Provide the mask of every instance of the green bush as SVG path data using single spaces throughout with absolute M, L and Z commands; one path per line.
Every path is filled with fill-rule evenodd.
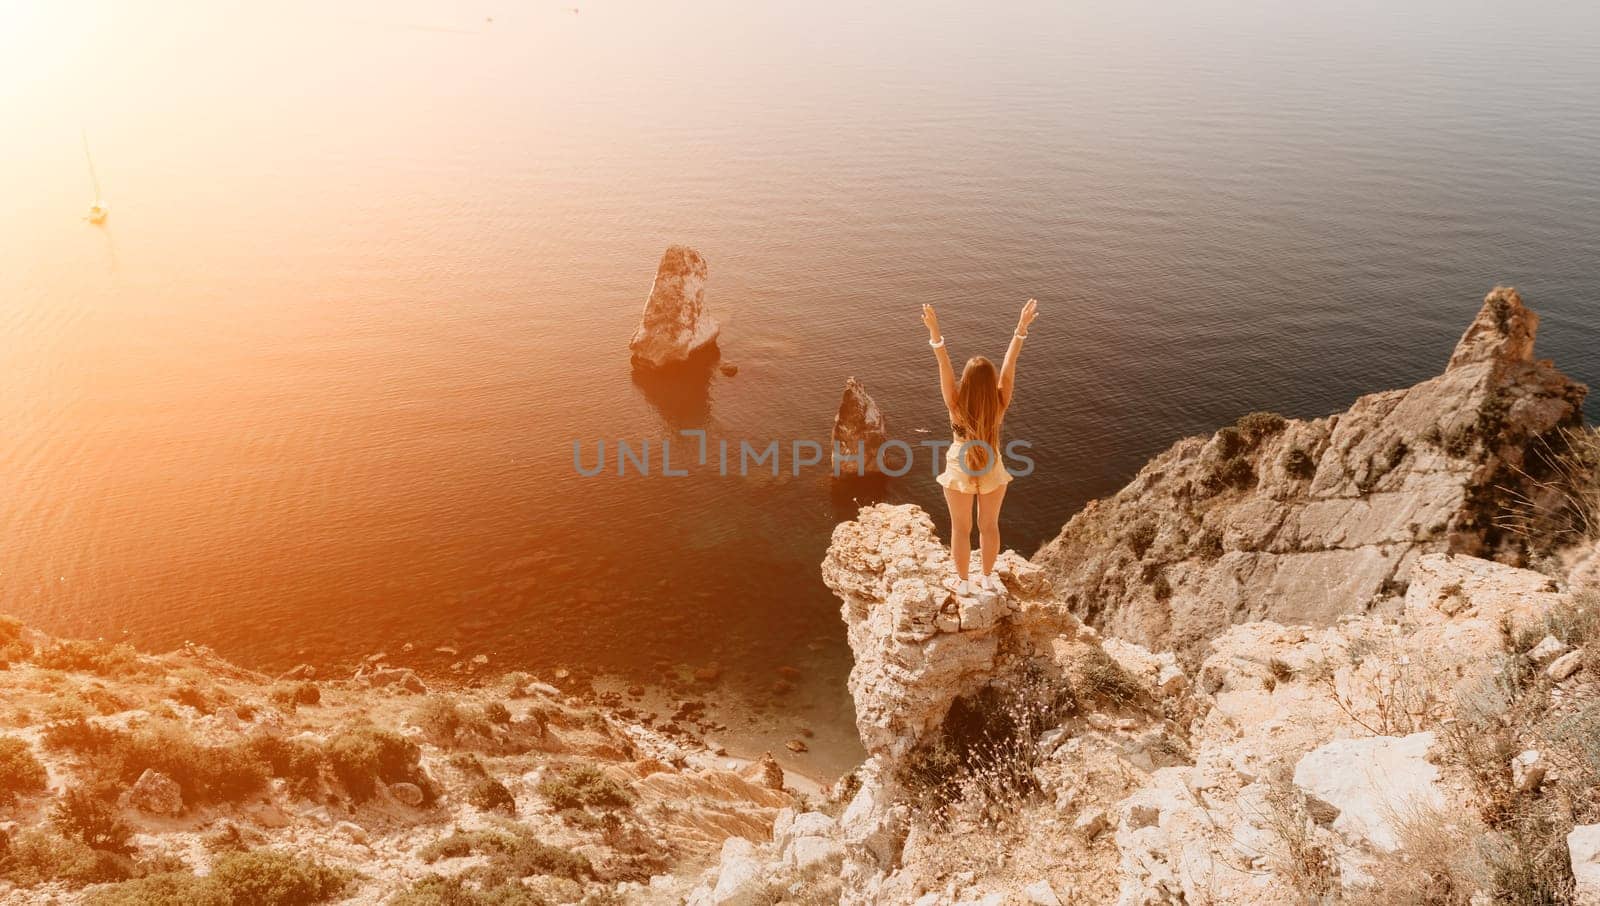
M 291 708 L 302 705 L 316 705 L 320 703 L 321 697 L 320 689 L 314 682 L 304 681 L 291 685 L 282 685 L 274 689 L 271 694 L 272 700 L 281 705 Z
M 102 727 L 82 719 L 49 725 L 44 732 L 44 744 L 52 749 L 73 751 L 85 756 L 91 771 L 101 778 L 131 783 L 146 769 L 154 769 L 171 777 L 181 787 L 186 804 L 241 801 L 263 789 L 270 774 L 269 766 L 252 753 L 247 743 L 216 746 L 201 745 L 192 739 L 182 725 L 163 723 L 127 731 Z
M 64 837 L 77 840 L 94 849 L 116 853 L 127 854 L 134 850 L 128 843 L 133 831 L 120 817 L 120 810 L 96 792 L 76 787 L 66 792 L 52 807 L 50 816 L 53 824 Z
M 74 752 L 82 754 L 104 752 L 114 747 L 125 734 L 123 731 L 107 728 L 80 716 L 69 720 L 53 722 L 45 727 L 42 734 L 43 745 L 49 750 Z
M 320 780 L 322 768 L 326 760 L 324 752 L 317 746 L 304 741 L 271 736 L 261 736 L 250 740 L 245 745 L 254 758 L 265 765 L 271 776 L 288 780 L 300 790 L 311 788 Z
M 538 790 L 555 809 L 561 810 L 591 806 L 603 808 L 617 808 L 630 806 L 635 798 L 625 789 L 592 765 L 580 765 L 567 768 L 555 775 L 545 777 L 539 785 Z
M 505 853 L 515 848 L 516 839 L 509 834 L 496 831 L 478 830 L 469 832 L 458 831 L 434 841 L 420 848 L 416 854 L 425 862 L 431 864 L 441 859 L 461 858 L 476 853 Z
M 1307 451 L 1297 447 L 1289 450 L 1285 455 L 1283 462 L 1284 471 L 1291 477 L 1300 480 L 1309 480 L 1315 477 L 1317 469 L 1316 462 Z
M 514 836 L 514 845 L 507 851 L 493 855 L 488 864 L 473 870 L 470 875 L 479 879 L 484 887 L 492 888 L 518 879 L 542 875 L 565 878 L 576 881 L 595 876 L 593 867 L 586 857 L 563 848 L 545 844 L 526 833 Z
M 149 672 L 149 668 L 140 662 L 137 652 L 128 644 L 94 640 L 61 639 L 36 652 L 35 662 L 41 667 L 63 671 L 86 672 L 109 677 L 123 677 Z
M 46 770 L 34 754 L 31 747 L 25 740 L 10 736 L 0 736 L 0 803 L 9 801 L 17 796 L 39 792 L 45 789 L 48 777 Z
M 467 794 L 468 801 L 476 808 L 483 811 L 501 810 L 514 815 L 516 811 L 515 799 L 504 784 L 491 778 L 481 778 L 473 783 Z
M 392 732 L 369 726 L 362 726 L 340 733 L 327 743 L 327 760 L 333 772 L 353 799 L 359 802 L 371 798 L 376 792 L 378 783 L 412 782 L 422 788 L 426 802 L 432 799 L 434 786 L 420 767 L 421 750 L 417 745 Z
M 483 713 L 464 708 L 451 696 L 441 694 L 428 696 L 412 715 L 412 721 L 426 732 L 431 739 L 442 745 L 449 745 L 455 742 L 460 731 L 465 731 L 470 734 L 488 737 L 490 733 L 489 719 Z
M 187 872 L 165 872 L 97 889 L 84 898 L 85 906 L 231 906 L 230 900 L 206 879 Z
M 334 868 L 290 854 L 268 850 L 223 855 L 213 865 L 208 880 L 227 895 L 227 902 L 241 906 L 297 906 L 328 901 L 344 893 L 355 876 L 348 870 Z
M 1278 413 L 1268 412 L 1253 412 L 1242 417 L 1236 422 L 1235 427 L 1250 446 L 1256 445 L 1262 440 L 1283 431 L 1287 425 L 1287 419 Z
M 12 663 L 26 660 L 34 654 L 33 646 L 21 638 L 25 626 L 21 621 L 9 616 L 0 615 L 0 669 L 7 667 Z
M 0 861 L 0 877 L 22 887 L 30 887 L 51 881 L 61 881 L 72 887 L 124 880 L 134 875 L 135 865 L 132 860 L 123 855 L 93 848 L 76 839 L 69 839 L 35 830 L 21 833 L 11 840 L 7 857 Z
M 547 901 L 519 883 L 508 881 L 492 888 L 481 890 L 465 885 L 462 878 L 431 875 L 420 880 L 410 888 L 399 893 L 389 900 L 387 906 L 549 906 Z
M 453 833 L 419 849 L 418 857 L 430 864 L 441 859 L 459 858 L 476 854 L 488 857 L 485 864 L 470 869 L 461 876 L 476 881 L 486 890 L 514 883 L 519 879 L 539 875 L 548 875 L 578 881 L 595 877 L 594 867 L 585 856 L 540 841 L 524 826 L 503 820 L 497 829 Z M 435 901 L 415 900 L 420 903 Z
M 1127 543 L 1136 558 L 1143 558 L 1158 536 L 1158 526 L 1154 521 L 1149 519 L 1137 522 L 1130 528 L 1126 538 Z
M 184 872 L 169 872 L 157 874 L 98 890 L 85 899 L 87 906 L 300 906 L 331 901 L 345 892 L 354 876 L 350 871 L 333 868 L 291 854 L 267 850 L 225 854 L 214 861 L 210 875 L 203 878 Z

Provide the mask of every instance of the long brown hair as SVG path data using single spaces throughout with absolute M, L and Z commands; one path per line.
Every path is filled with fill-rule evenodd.
M 969 471 L 976 474 L 985 472 L 991 454 L 998 456 L 1000 426 L 1006 405 L 999 385 L 999 376 L 995 365 L 984 356 L 976 356 L 966 361 L 956 392 L 956 405 L 953 414 L 953 428 L 963 440 L 982 441 L 988 445 L 988 450 L 977 444 L 968 445 L 966 452 L 966 462 Z

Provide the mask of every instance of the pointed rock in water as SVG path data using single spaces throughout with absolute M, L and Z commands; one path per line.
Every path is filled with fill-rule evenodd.
M 697 352 L 714 346 L 720 329 L 716 321 L 705 311 L 704 292 L 707 270 L 705 259 L 696 251 L 685 246 L 675 245 L 668 248 L 663 255 L 639 325 L 630 343 L 633 363 L 648 367 L 660 367 L 687 360 Z
M 1211 436 L 1184 439 L 1151 461 L 1121 492 L 1089 504 L 1032 558 L 1050 573 L 1067 605 L 1108 635 L 1190 656 L 1232 624 L 1261 620 L 1327 626 L 1344 614 L 1401 597 L 1421 556 L 1456 552 L 1521 566 L 1554 538 L 1570 475 L 1536 480 L 1547 451 L 1562 446 L 1565 431 L 1582 426 L 1585 387 L 1533 356 L 1538 319 L 1513 289 L 1500 287 L 1490 292 L 1441 374 L 1414 387 L 1365 395 L 1342 414 L 1306 421 L 1259 412 Z
M 853 376 L 847 380 L 832 432 L 834 469 L 840 475 L 861 475 L 878 472 L 878 450 L 889 439 L 885 420 L 875 401 L 868 395 L 863 385 Z M 862 454 L 860 461 L 856 459 L 857 454 Z

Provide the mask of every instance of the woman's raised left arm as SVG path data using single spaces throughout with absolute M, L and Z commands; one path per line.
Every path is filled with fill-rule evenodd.
M 1029 327 L 1037 315 L 1037 301 L 1031 297 L 1024 306 L 1020 315 L 1017 326 L 1005 356 L 1000 378 L 1000 388 L 1004 404 L 1009 406 L 1013 396 L 1016 368 Z

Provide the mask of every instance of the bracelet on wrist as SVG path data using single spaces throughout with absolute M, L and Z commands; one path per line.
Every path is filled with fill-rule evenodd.
M 945 344 L 945 340 L 942 337 L 936 342 L 931 339 L 928 341 L 931 348 L 938 349 L 943 348 Z
M 1014 332 L 1014 338 L 1021 340 L 1025 340 L 1029 337 L 1026 333 Z

